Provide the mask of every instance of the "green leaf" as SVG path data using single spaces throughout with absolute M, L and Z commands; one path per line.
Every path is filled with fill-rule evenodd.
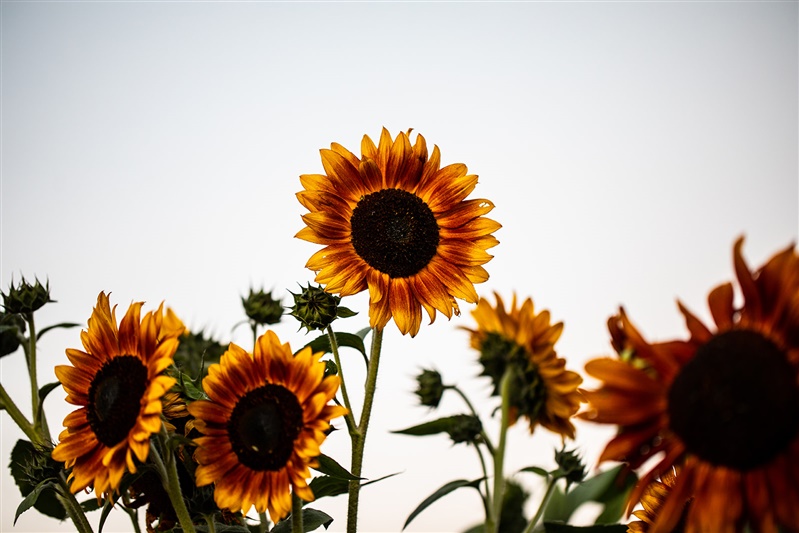
M 402 529 L 404 530 L 411 522 L 412 520 L 433 503 L 442 497 L 462 487 L 469 487 L 478 489 L 479 484 L 486 478 L 480 478 L 475 480 L 470 481 L 462 479 L 449 482 L 444 485 L 437 490 L 420 503 L 408 517 Z
M 80 326 L 82 325 L 78 323 L 65 322 L 45 327 L 38 332 L 36 336 L 38 342 L 45 333 L 56 328 L 71 328 Z
M 54 492 L 54 485 L 52 479 L 46 479 L 41 482 L 30 492 L 28 494 L 18 506 L 14 518 L 13 525 L 15 525 L 17 520 L 21 514 L 36 504 L 37 501 L 42 492 L 49 489 L 49 490 Z
M 204 392 L 194 381 L 191 377 L 180 371 L 178 378 L 178 385 L 190 400 L 207 400 L 208 398 Z
M 349 480 L 354 480 L 361 479 L 352 474 L 346 469 L 333 459 L 321 453 L 316 459 L 319 464 L 314 469 L 326 475 L 333 477 Z
M 372 328 L 371 327 L 367 327 L 362 329 L 357 332 L 356 333 L 357 336 L 363 340 L 372 330 Z
M 39 414 L 39 420 L 42 417 L 44 400 L 48 394 L 62 384 L 58 381 L 44 385 L 40 388 L 38 392 L 39 398 L 39 408 L 38 406 Z
M 303 508 L 302 512 L 303 524 L 303 528 L 304 532 L 310 532 L 315 530 L 322 526 L 327 529 L 334 519 L 322 511 L 310 508 Z M 288 518 L 280 522 L 272 529 L 272 533 L 291 533 L 292 519 L 290 515 Z
M 518 472 L 530 472 L 546 478 L 550 477 L 550 473 L 546 470 L 540 467 L 534 466 L 530 466 L 525 468 L 520 469 Z
M 338 347 L 349 347 L 358 350 L 362 355 L 368 366 L 368 360 L 366 350 L 363 340 L 358 334 L 343 333 L 334 333 Z M 305 347 L 311 347 L 314 352 L 332 353 L 329 336 L 327 334 L 323 334 L 305 345 Z
M 627 478 L 621 478 L 625 473 L 622 464 L 584 481 L 568 493 L 564 495 L 558 486 L 555 490 L 544 514 L 544 520 L 568 522 L 572 515 L 581 504 L 590 501 L 604 504 L 605 509 L 596 522 L 605 524 L 617 521 L 623 512 L 626 499 L 638 479 L 633 472 L 627 473 Z
M 424 423 L 401 430 L 392 431 L 392 433 L 419 436 L 425 436 L 443 433 L 448 433 L 454 429 L 462 419 L 462 415 L 453 415 L 455 416 L 444 417 L 439 419 Z
M 347 493 L 349 488 L 349 481 L 345 479 L 324 475 L 313 478 L 309 485 L 316 499 L 328 496 L 335 496 Z
M 90 512 L 100 509 L 101 505 L 96 498 L 92 498 L 79 503 L 84 512 Z
M 547 533 L 626 533 L 628 528 L 626 524 L 601 525 L 583 526 L 574 526 L 562 523 L 563 522 L 554 522 L 544 521 L 544 531 Z

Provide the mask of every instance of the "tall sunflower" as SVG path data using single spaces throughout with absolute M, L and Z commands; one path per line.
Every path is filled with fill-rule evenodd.
M 575 430 L 570 418 L 577 413 L 582 400 L 577 389 L 583 380 L 577 373 L 565 369 L 565 360 L 556 356 L 555 345 L 563 330 L 563 323 L 551 324 L 549 311 L 535 312 L 533 301 L 528 297 L 519 307 L 515 293 L 509 309 L 506 310 L 503 300 L 495 292 L 496 306 L 492 306 L 486 298 L 481 298 L 472 314 L 477 323 L 477 330 L 465 329 L 471 333 L 470 341 L 473 348 L 479 351 L 484 374 L 492 378 L 494 385 L 494 394 L 499 394 L 501 379 L 509 367 L 514 371 L 510 404 L 510 424 L 515 423 L 519 416 L 527 417 L 531 433 L 538 424 L 565 437 L 574 438 Z
M 164 320 L 163 306 L 139 319 L 142 303 L 132 303 L 118 327 L 115 314 L 116 306 L 112 309 L 107 295 L 101 292 L 88 323 L 88 329 L 81 332 L 81 340 L 85 351 L 67 348 L 66 354 L 72 365 L 55 366 L 55 372 L 67 395 L 66 401 L 79 407 L 64 419 L 65 430 L 59 436 L 60 442 L 52 452 L 53 458 L 72 469 L 69 476 L 73 493 L 92 485 L 97 495 L 109 493 L 117 489 L 125 471 L 136 472 L 137 462 L 143 462 L 148 458 L 150 434 L 160 431 L 162 406 L 161 397 L 176 381 L 162 372 L 173 363 L 172 357 L 179 343 L 172 328 L 167 336 L 162 328 Z
M 681 472 L 648 533 L 668 532 L 676 525 L 686 501 L 693 498 L 686 520 L 687 531 L 741 531 L 746 523 L 755 531 L 799 530 L 799 310 L 799 257 L 791 246 L 772 257 L 758 270 L 752 273 L 741 255 L 742 238 L 734 245 L 734 265 L 744 304 L 736 309 L 732 283 L 726 283 L 709 292 L 708 303 L 716 328 L 710 329 L 680 303 L 690 336 L 689 340 L 649 344 L 622 312 L 609 321 L 614 347 L 623 354 L 622 359 L 600 358 L 587 363 L 586 372 L 604 382 L 598 390 L 584 392 L 592 408 L 581 416 L 593 421 L 619 425 L 619 434 L 608 443 L 599 460 L 622 460 L 636 468 L 655 455 L 663 454 L 659 462 L 642 477 L 630 500 L 634 503 L 652 480 L 675 464 Z
M 232 343 L 218 364 L 212 365 L 202 385 L 211 401 L 193 401 L 187 409 L 196 417 L 195 428 L 205 435 L 196 439 L 198 447 L 194 455 L 200 466 L 196 469 L 196 484 L 202 486 L 215 482 L 214 499 L 220 508 L 245 512 L 254 504 L 259 513 L 267 510 L 275 522 L 288 514 L 291 508 L 291 489 L 305 501 L 313 500 L 314 496 L 306 481 L 310 476 L 309 467 L 314 466 L 331 419 L 346 413 L 346 408 L 327 404 L 336 394 L 341 380 L 336 376 L 324 377 L 325 363 L 320 361 L 322 353 L 313 353 L 308 346 L 294 356 L 288 344 L 282 344 L 274 332 L 268 331 L 257 340 L 253 355 Z
M 297 194 L 299 201 L 310 212 L 302 216 L 306 226 L 295 236 L 325 247 L 311 256 L 306 267 L 317 272 L 316 282 L 326 285 L 326 291 L 346 296 L 370 290 L 370 323 L 373 328 L 383 328 L 392 317 L 402 333 L 418 334 L 424 307 L 432 323 L 438 310 L 449 318 L 460 313 L 455 297 L 474 304 L 478 298 L 473 285 L 489 279 L 483 265 L 493 257 L 485 251 L 499 243 L 491 234 L 502 226 L 483 216 L 495 207 L 490 201 L 482 199 L 465 200 L 477 183 L 477 175 L 468 175 L 465 164 L 453 164 L 440 168 L 440 153 L 436 145 L 429 159 L 425 138 L 418 134 L 413 146 L 407 133 L 399 133 L 393 141 L 384 127 L 377 147 L 367 135 L 362 138 L 360 159 L 339 144 L 333 143 L 330 150 L 321 149 L 321 158 L 326 175 L 312 174 L 299 176 L 304 189 Z

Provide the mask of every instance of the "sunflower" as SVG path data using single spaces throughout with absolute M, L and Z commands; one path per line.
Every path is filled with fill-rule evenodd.
M 631 498 L 632 503 L 658 475 L 676 464 L 681 471 L 649 533 L 671 532 L 686 501 L 693 498 L 686 520 L 686 531 L 741 531 L 746 524 L 755 532 L 799 531 L 799 284 L 799 257 L 791 246 L 772 257 L 758 270 L 752 273 L 741 255 L 741 238 L 734 244 L 734 267 L 743 297 L 742 307 L 735 309 L 733 284 L 726 283 L 709 292 L 708 303 L 716 328 L 710 329 L 680 303 L 690 336 L 689 340 L 649 344 L 632 325 L 623 310 L 609 321 L 614 347 L 623 354 L 622 360 L 605 358 L 587 362 L 586 372 L 604 382 L 598 390 L 584 392 L 592 408 L 580 416 L 598 422 L 619 425 L 619 434 L 608 443 L 599 460 L 622 460 L 637 468 L 653 456 L 662 454 L 658 463 L 642 477 Z
M 477 323 L 477 330 L 465 329 L 471 333 L 471 346 L 480 352 L 480 361 L 483 366 L 483 374 L 492 378 L 494 385 L 494 395 L 499 393 L 501 379 L 509 367 L 515 370 L 511 396 L 510 423 L 514 424 L 520 415 L 528 417 L 531 433 L 538 424 L 565 437 L 574 438 L 575 430 L 570 418 L 578 411 L 581 400 L 578 388 L 583 379 L 576 373 L 565 369 L 565 360 L 557 356 L 554 345 L 562 333 L 564 323 L 550 324 L 550 311 L 535 312 L 533 301 L 528 297 L 519 307 L 515 293 L 510 308 L 506 310 L 503 300 L 495 292 L 496 306 L 492 306 L 486 298 L 481 298 L 472 314 Z
M 644 489 L 640 503 L 642 508 L 632 513 L 638 520 L 631 522 L 628 526 L 627 533 L 649 533 L 649 528 L 655 521 L 660 514 L 663 506 L 676 482 L 676 473 L 674 468 L 671 468 L 662 475 L 660 480 L 654 480 Z M 670 533 L 684 533 L 685 529 L 684 521 L 688 506 L 687 502 L 681 514 L 679 522 L 672 529 Z
M 72 470 L 69 475 L 72 493 L 92 486 L 98 496 L 116 490 L 125 471 L 136 472 L 137 462 L 144 462 L 149 454 L 149 436 L 161 429 L 162 395 L 176 382 L 174 378 L 164 375 L 163 371 L 172 364 L 178 341 L 174 334 L 165 335 L 162 329 L 164 318 L 162 304 L 157 311 L 147 313 L 140 321 L 141 302 L 130 305 L 118 328 L 115 314 L 116 306 L 111 310 L 107 294 L 101 292 L 88 323 L 88 329 L 80 333 L 84 350 L 67 349 L 66 354 L 72 365 L 55 366 L 55 372 L 67 395 L 66 401 L 79 407 L 64 419 L 65 430 L 59 436 L 60 442 L 52 452 L 53 458 Z
M 418 134 L 412 146 L 408 134 L 399 133 L 393 141 L 384 127 L 377 147 L 368 136 L 363 136 L 360 159 L 336 142 L 320 153 L 326 175 L 312 174 L 299 176 L 304 189 L 296 195 L 308 212 L 302 218 L 306 225 L 295 237 L 325 246 L 309 258 L 306 267 L 317 272 L 316 281 L 326 286 L 326 291 L 346 296 L 369 289 L 370 303 L 370 327 L 382 329 L 392 317 L 402 333 L 416 335 L 420 328 L 423 307 L 433 323 L 437 310 L 449 317 L 460 312 L 455 297 L 474 304 L 478 298 L 473 284 L 487 281 L 488 275 L 483 265 L 493 257 L 485 251 L 499 243 L 491 234 L 501 225 L 483 216 L 495 207 L 490 201 L 482 199 L 465 200 L 477 183 L 477 175 L 468 175 L 465 164 L 452 164 L 440 169 L 440 153 L 436 145 L 429 159 L 425 138 Z
M 274 522 L 289 514 L 291 507 L 290 487 L 304 501 L 313 501 L 314 496 L 306 481 L 330 426 L 330 419 L 345 414 L 346 408 L 327 404 L 336 394 L 341 380 L 336 376 L 324 377 L 325 363 L 320 361 L 322 353 L 313 353 L 308 346 L 294 356 L 288 344 L 282 344 L 274 332 L 268 331 L 257 340 L 253 356 L 232 343 L 218 364 L 211 365 L 202 385 L 211 401 L 199 400 L 189 404 L 189 412 L 196 417 L 195 427 L 203 436 L 194 440 L 199 445 L 194 455 L 199 465 L 196 471 L 196 485 L 202 486 L 215 482 L 214 499 L 220 508 L 245 512 L 254 504 L 258 512 L 268 511 Z

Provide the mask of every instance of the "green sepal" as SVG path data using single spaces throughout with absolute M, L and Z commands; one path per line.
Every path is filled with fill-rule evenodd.
M 355 476 L 333 459 L 321 453 L 316 459 L 318 466 L 313 468 L 319 472 L 328 476 L 348 480 L 354 480 L 363 479 Z
M 587 526 L 575 526 L 559 522 L 544 521 L 544 533 L 626 533 L 629 527 L 625 524 L 602 524 Z
M 55 495 L 55 487 L 54 478 L 52 479 L 45 479 L 33 488 L 33 490 L 28 493 L 16 509 L 13 525 L 16 525 L 16 521 L 22 513 L 34 506 L 37 502 L 40 496 L 44 491 L 49 489 Z M 61 506 L 62 513 L 63 512 L 66 517 L 66 513 Z M 57 503 L 60 507 L 60 502 L 56 500 Z
M 303 532 L 310 532 L 315 530 L 322 526 L 327 530 L 329 526 L 333 521 L 333 518 L 321 511 L 310 508 L 302 508 Z M 290 516 L 280 522 L 272 529 L 272 533 L 291 533 L 292 519 Z
M 349 318 L 357 315 L 358 313 L 347 308 L 346 307 L 338 306 L 337 308 L 336 317 L 339 318 Z
M 66 322 L 62 322 L 64 323 L 60 323 L 45 327 L 38 331 L 36 336 L 38 342 L 45 333 L 51 330 L 59 328 L 63 328 L 67 329 L 82 326 L 78 323 Z
M 178 371 L 178 383 L 177 385 L 189 400 L 207 400 L 208 396 L 204 392 L 194 381 L 190 376 L 182 372 Z
M 478 490 L 479 484 L 486 478 L 482 477 L 471 481 L 462 479 L 449 482 L 444 485 L 437 490 L 420 503 L 408 517 L 405 522 L 402 529 L 403 530 L 410 524 L 412 520 L 433 503 L 442 497 L 462 487 L 470 487 Z

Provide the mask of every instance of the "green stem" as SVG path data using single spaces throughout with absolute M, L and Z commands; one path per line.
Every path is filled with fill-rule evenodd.
M 37 372 L 36 333 L 34 318 L 32 312 L 25 313 L 24 317 L 28 325 L 29 331 L 28 366 L 31 390 L 33 423 L 34 428 L 39 428 L 39 403 L 40 405 L 38 382 Z
M 490 484 L 486 464 L 482 452 L 478 443 L 474 442 L 473 443 L 479 458 L 484 478 L 485 489 L 485 493 L 483 500 L 486 521 L 490 520 L 491 510 L 490 506 L 491 498 Z
M 138 517 L 137 509 L 131 509 L 122 505 L 122 508 L 130 518 L 132 525 L 133 525 L 134 533 L 141 533 Z
M 463 391 L 455 385 L 448 385 L 443 388 L 452 390 L 459 394 L 459 396 L 463 399 L 467 406 L 470 410 L 473 416 L 479 419 L 479 416 L 475 409 L 473 405 Z M 481 431 L 481 436 L 488 449 L 489 453 L 494 454 L 496 449 L 488 436 L 485 431 Z
M 57 498 L 61 503 L 72 521 L 76 529 L 80 533 L 93 533 L 92 528 L 87 519 L 83 510 L 74 495 L 70 490 L 67 484 L 63 470 L 58 477 L 58 486 L 56 490 Z
M 168 494 L 182 529 L 184 533 L 196 533 L 195 529 L 184 500 L 180 487 L 174 454 L 169 452 L 167 444 L 168 435 L 165 427 L 162 423 L 158 439 L 164 454 L 163 460 L 156 447 L 151 445 L 150 454 L 161 475 L 162 481 L 164 488 Z
M 557 482 L 561 478 L 554 476 L 548 480 L 548 484 L 544 496 L 534 517 L 530 521 L 523 533 L 532 533 L 539 520 L 543 514 L 552 495 Z
M 383 330 L 375 327 L 372 331 L 372 343 L 367 373 L 363 406 L 360 421 L 352 438 L 352 465 L 351 472 L 355 477 L 361 478 L 364 449 L 367 431 L 371 413 L 376 386 L 379 361 L 383 335 Z M 360 479 L 349 481 L 347 528 L 347 533 L 357 533 L 357 522 L 360 485 Z
M 207 525 L 208 531 L 208 533 L 216 533 L 215 525 L 214 514 L 205 514 L 204 517 Z
M 303 514 L 302 507 L 303 509 L 303 501 L 296 494 L 292 493 L 291 527 L 292 533 L 304 533 Z
M 327 329 L 327 333 L 334 358 L 340 379 L 342 396 L 344 402 L 344 406 L 348 411 L 345 417 L 345 419 L 350 435 L 353 436 L 356 430 L 355 420 L 348 394 L 344 374 L 343 367 L 341 363 L 337 341 L 332 327 L 328 326 Z
M 0 403 L 5 409 L 17 425 L 33 444 L 40 445 L 44 444 L 43 440 L 40 434 L 36 432 L 32 424 L 27 419 L 8 395 L 4 387 L 0 383 Z
M 501 400 L 501 417 L 499 443 L 494 454 L 494 476 L 493 507 L 494 531 L 499 533 L 502 502 L 504 494 L 505 479 L 504 474 L 504 460 L 507 432 L 509 424 L 510 398 L 510 388 L 512 371 L 509 367 L 505 372 L 501 380 L 500 386 Z

